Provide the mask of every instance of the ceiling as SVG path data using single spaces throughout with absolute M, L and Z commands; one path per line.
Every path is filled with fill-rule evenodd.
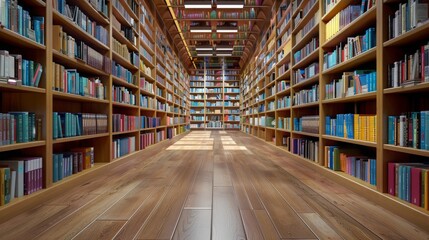
M 222 62 L 225 62 L 227 69 L 239 69 L 243 68 L 251 57 L 258 44 L 262 31 L 267 28 L 270 20 L 271 9 L 275 0 L 243 0 L 239 1 L 233 0 L 226 1 L 218 0 L 204 1 L 186 0 L 153 0 L 165 25 L 166 30 L 170 35 L 179 55 L 187 69 L 203 68 L 204 62 L 208 63 L 207 68 L 221 68 Z

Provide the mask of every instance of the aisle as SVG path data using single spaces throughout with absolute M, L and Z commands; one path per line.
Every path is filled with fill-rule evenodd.
M 152 239 L 193 239 L 197 240 L 212 239 L 226 240 L 235 239 L 429 239 L 429 233 L 417 228 L 391 213 L 322 176 L 316 175 L 293 160 L 284 157 L 284 152 L 251 136 L 235 131 L 198 131 L 154 146 L 127 160 L 96 178 L 92 179 L 57 197 L 0 225 L 0 239 Z

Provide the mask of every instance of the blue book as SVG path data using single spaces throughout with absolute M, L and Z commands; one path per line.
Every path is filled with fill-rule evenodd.
M 18 5 L 17 12 L 18 10 L 17 14 L 18 20 L 18 33 L 21 35 L 23 35 L 23 20 L 22 16 L 23 14 L 23 10 L 22 6 Z
M 330 116 L 326 116 L 325 119 L 326 130 L 325 130 L 327 135 L 331 135 L 331 123 L 330 123 L 331 121 Z
M 58 181 L 58 154 L 53 154 L 53 181 L 54 183 Z
M 390 144 L 394 145 L 395 132 L 395 128 L 396 118 L 395 116 L 388 116 L 388 144 Z
M 59 153 L 57 157 L 58 165 L 58 181 L 62 180 L 63 178 L 63 174 L 64 158 L 62 152 L 60 155 Z
M 425 130 L 425 149 L 428 150 L 429 150 L 429 133 L 428 135 L 429 131 L 429 111 L 425 111 L 425 128 L 424 126 Z

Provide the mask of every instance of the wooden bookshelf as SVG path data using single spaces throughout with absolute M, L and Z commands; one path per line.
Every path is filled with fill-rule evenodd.
M 242 113 L 241 131 L 272 144 L 272 137 L 276 146 L 285 151 L 294 159 L 300 160 L 313 169 L 344 183 L 344 184 L 422 227 L 428 227 L 429 214 L 428 210 L 388 194 L 388 163 L 427 162 L 428 150 L 388 144 L 388 116 L 398 116 L 405 112 L 429 111 L 427 96 L 429 92 L 429 85 L 424 81 L 415 85 L 394 87 L 390 86 L 389 66 L 395 61 L 404 60 L 404 54 L 412 54 L 423 45 L 427 45 L 429 40 L 426 33 L 429 26 L 427 21 L 395 38 L 389 39 L 389 15 L 394 14 L 399 4 L 407 1 L 376 1 L 374 6 L 366 10 L 351 22 L 340 29 L 330 38 L 326 40 L 328 22 L 351 4 L 361 4 L 348 0 L 336 1 L 326 13 L 325 1 L 319 1 L 314 6 L 305 8 L 314 14 L 319 8 L 320 20 L 296 42 L 296 36 L 311 17 L 303 14 L 301 21 L 295 24 L 294 20 L 310 1 L 304 0 L 297 2 L 285 0 L 273 6 L 272 14 L 276 17 L 275 26 L 277 30 L 275 49 L 278 61 L 275 67 L 276 104 L 275 111 L 257 111 L 262 102 L 259 98 L 261 93 L 271 87 L 272 83 L 263 79 L 260 75 L 269 66 L 262 66 L 259 56 L 264 56 L 269 52 L 267 46 L 257 45 L 251 60 L 241 72 L 240 89 L 240 109 Z M 340 171 L 334 171 L 326 167 L 325 146 L 335 146 L 364 151 L 369 158 L 376 159 L 376 181 L 375 185 Z M 347 113 L 377 115 L 374 124 L 375 142 L 327 135 L 325 117 Z M 376 89 L 371 92 L 365 92 L 334 98 L 327 98 L 326 86 L 336 79 L 341 79 L 343 72 L 353 72 L 357 70 L 376 70 Z M 334 49 L 340 43 L 347 44 L 347 38 L 362 35 L 365 30 L 372 27 L 376 28 L 375 35 L 376 46 L 335 65 L 328 69 L 324 69 L 324 55 Z M 317 141 L 318 153 L 318 161 L 313 162 L 292 152 L 293 146 L 292 141 L 285 144 L 285 140 L 295 138 Z M 293 118 L 314 114 L 319 117 L 319 134 L 296 131 Z M 295 105 L 293 101 L 295 94 L 316 84 L 319 88 L 319 97 L 317 101 L 304 104 Z M 294 71 L 315 61 L 319 63 L 318 73 L 304 81 L 296 83 Z M 319 47 L 295 63 L 294 54 L 308 43 L 314 36 L 319 38 Z M 260 118 L 274 114 L 276 121 L 275 128 L 260 125 Z M 285 97 L 290 97 L 290 106 L 278 107 L 279 100 L 285 101 Z M 279 121 L 289 121 L 289 128 L 278 126 Z M 285 40 L 292 41 L 291 48 L 285 48 L 286 44 Z M 272 96 L 266 96 L 265 103 L 271 102 Z M 288 33 L 288 27 L 292 28 L 290 36 L 282 37 Z
M 169 47 L 170 52 L 163 54 L 150 46 L 156 44 L 154 36 L 156 32 L 167 33 L 163 23 L 156 16 L 158 10 L 152 2 L 139 1 L 134 10 L 123 0 L 106 1 L 107 15 L 86 1 L 72 1 L 68 4 L 77 5 L 82 12 L 98 25 L 106 29 L 108 45 L 86 31 L 72 20 L 54 8 L 54 1 L 28 0 L 17 2 L 29 11 L 31 16 L 44 16 L 44 44 L 39 43 L 1 26 L 0 31 L 0 50 L 7 50 L 12 54 L 21 54 L 23 58 L 40 63 L 43 68 L 42 76 L 38 87 L 0 84 L 1 113 L 17 111 L 33 112 L 42 120 L 40 140 L 0 146 L 0 159 L 6 159 L 10 156 L 33 156 L 43 158 L 43 189 L 24 197 L 16 198 L 8 204 L 0 207 L 0 216 L 15 215 L 52 195 L 54 189 L 71 187 L 82 179 L 92 175 L 119 161 L 125 161 L 130 156 L 142 150 L 140 134 L 153 132 L 155 139 L 154 144 L 183 133 L 189 131 L 189 76 L 181 61 L 177 56 L 177 48 L 172 48 L 167 37 L 162 44 Z M 118 77 L 108 71 L 54 49 L 53 25 L 61 25 L 64 32 L 87 45 L 109 61 L 114 61 L 132 74 L 132 78 L 128 82 L 123 76 Z M 53 139 L 53 112 L 106 114 L 107 118 L 107 132 L 101 133 Z M 61 181 L 53 183 L 53 154 L 68 151 L 73 148 L 93 146 L 94 150 L 95 167 L 65 178 Z M 66 69 L 74 69 L 82 76 L 99 80 L 104 88 L 104 98 L 97 98 L 82 94 L 74 94 L 55 88 L 55 64 L 59 64 Z M 160 117 L 160 126 L 141 129 L 141 126 L 135 126 L 135 130 L 113 132 L 111 115 L 115 113 L 138 117 Z M 164 89 L 164 95 L 168 92 L 171 98 L 162 100 L 171 106 L 168 111 L 160 111 L 155 108 L 145 108 L 140 106 L 140 94 L 155 98 L 157 88 Z M 135 136 L 135 152 L 115 159 L 112 154 L 112 141 L 119 138 Z M 132 105 L 114 101 L 111 95 L 112 86 L 126 87 L 136 98 L 136 104 Z M 127 47 L 128 51 L 136 53 L 138 65 L 134 65 L 130 60 L 113 51 L 113 38 Z M 169 67 L 162 79 L 170 85 L 168 89 L 162 84 L 156 84 L 157 60 L 160 56 Z M 126 37 L 123 30 L 116 27 L 112 20 L 114 16 L 122 26 L 131 27 L 135 42 Z M 133 25 L 124 17 L 120 10 L 112 5 L 117 1 L 134 21 Z M 153 92 L 145 91 L 142 78 L 153 85 Z M 112 63 L 106 62 L 105 66 Z

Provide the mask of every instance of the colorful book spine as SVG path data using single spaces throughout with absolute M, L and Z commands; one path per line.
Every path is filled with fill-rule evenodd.
M 388 116 L 388 144 L 404 147 L 407 147 L 425 150 L 429 150 L 429 111 L 422 111 L 416 112 L 404 113 L 398 116 Z
M 58 112 L 53 112 L 53 139 L 95 134 L 107 133 L 108 129 L 108 116 L 104 114 L 80 113 Z
M 53 183 L 60 181 L 65 178 L 74 174 L 76 174 L 86 169 L 88 169 L 94 166 L 94 147 L 83 147 L 81 148 L 77 148 L 67 152 L 59 153 L 54 153 L 53 156 Z
M 112 152 L 113 158 L 118 158 L 124 156 L 133 152 L 136 151 L 136 141 L 135 137 L 128 137 L 124 138 L 114 139 L 112 143 Z
M 155 144 L 155 134 L 154 132 L 150 132 L 148 133 L 144 133 L 140 134 L 140 149 L 144 149 L 151 145 Z
M 126 87 L 112 85 L 112 100 L 116 102 L 125 104 L 136 105 L 136 97 L 133 93 L 132 90 L 127 89 Z
M 4 50 L 0 50 L 0 83 L 4 82 L 13 85 L 21 85 L 34 87 L 38 87 L 42 78 L 43 74 L 43 67 L 41 64 L 31 60 L 23 59 L 22 55 L 16 54 L 10 54 L 9 51 Z
M 135 116 L 130 116 L 122 114 L 112 114 L 112 126 L 113 132 L 120 132 L 136 130 L 137 126 L 139 126 L 139 117 Z
M 287 142 L 290 142 L 292 146 L 290 147 L 290 151 L 294 154 L 298 155 L 305 158 L 315 162 L 319 162 L 318 150 L 319 148 L 319 142 L 317 141 L 308 139 L 292 138 L 291 139 L 287 138 Z
M 360 140 L 365 141 L 375 142 L 377 138 L 376 129 L 376 121 L 377 115 L 349 114 L 337 114 L 335 118 L 327 116 L 325 120 L 325 134 L 328 135 L 344 138 Z

